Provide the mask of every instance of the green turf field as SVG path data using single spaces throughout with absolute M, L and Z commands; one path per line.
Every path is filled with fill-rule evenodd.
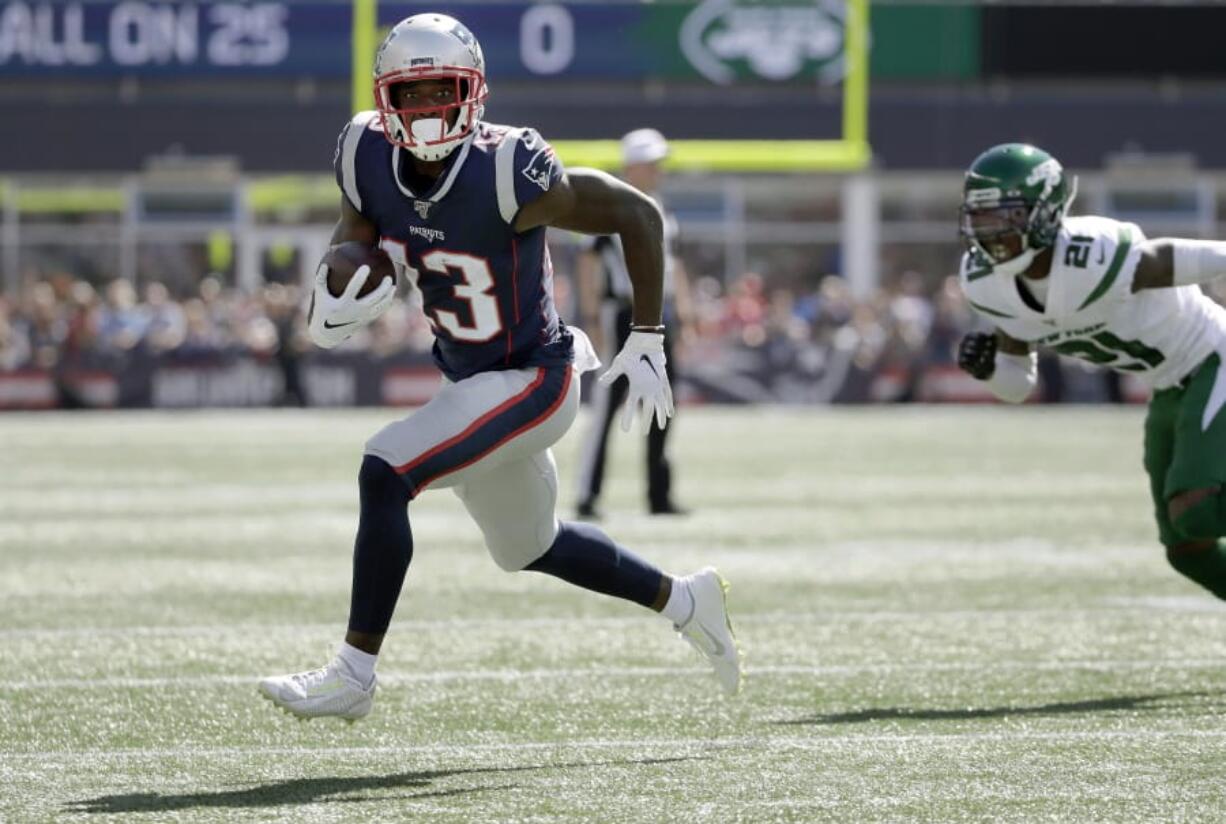
M 499 572 L 450 491 L 429 493 L 411 507 L 417 554 L 380 667 L 382 690 L 366 722 L 298 722 L 273 710 L 254 690 L 258 676 L 321 665 L 344 628 L 360 445 L 391 412 L 0 416 L 0 820 L 265 821 L 1215 821 L 1226 811 L 1226 608 L 1169 571 L 1156 544 L 1140 457 L 1141 410 L 890 409 L 836 411 L 685 410 L 675 434 L 681 500 L 697 513 L 680 521 L 643 515 L 639 445 L 619 436 L 605 525 L 617 538 L 677 572 L 714 562 L 726 575 L 750 674 L 743 696 L 726 701 L 700 661 L 658 617 L 536 574 Z M 571 500 L 573 435 L 558 448 L 567 509 Z

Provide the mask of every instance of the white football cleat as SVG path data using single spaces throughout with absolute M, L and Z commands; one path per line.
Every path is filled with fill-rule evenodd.
M 259 692 L 279 708 L 303 720 L 319 717 L 339 717 L 352 722 L 364 717 L 371 711 L 376 683 L 373 679 L 368 687 L 364 688 L 346 672 L 343 664 L 336 659 L 325 667 L 305 672 L 265 678 L 259 682 Z
M 729 585 L 714 568 L 708 567 L 686 578 L 693 601 L 692 613 L 686 623 L 674 626 L 680 635 L 709 660 L 725 693 L 731 697 L 740 691 L 742 682 L 741 656 L 727 611 L 726 594 Z

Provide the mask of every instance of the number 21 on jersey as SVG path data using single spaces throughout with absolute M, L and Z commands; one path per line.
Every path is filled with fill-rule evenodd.
M 452 278 L 455 282 L 453 289 L 454 296 L 468 304 L 471 323 L 464 323 L 457 314 L 448 310 L 432 309 L 427 312 L 436 326 L 444 330 L 454 339 L 472 343 L 484 343 L 503 331 L 501 315 L 496 298 L 490 293 L 494 286 L 493 277 L 487 261 L 483 258 L 442 249 L 435 249 L 421 256 L 421 263 L 427 271 Z M 395 263 L 405 269 L 415 287 L 420 274 L 408 263 L 405 247 L 401 243 L 385 239 L 380 243 Z

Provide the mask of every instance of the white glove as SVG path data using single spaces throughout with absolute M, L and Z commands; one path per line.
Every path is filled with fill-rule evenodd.
M 621 428 L 629 433 L 636 415 L 640 420 L 640 428 L 644 436 L 649 432 L 653 415 L 659 427 L 663 429 L 668 418 L 674 414 L 674 404 L 671 389 L 665 367 L 666 360 L 663 350 L 663 334 L 632 331 L 608 370 L 599 379 L 600 385 L 609 386 L 620 376 L 625 375 L 628 382 L 628 394 L 621 418 Z
M 333 348 L 351 336 L 362 326 L 374 320 L 391 306 L 395 293 L 394 279 L 386 279 L 368 295 L 358 298 L 358 294 L 370 275 L 370 267 L 365 265 L 357 269 L 340 297 L 331 296 L 327 284 L 328 267 L 322 261 L 317 270 L 308 325 L 308 332 L 311 339 L 317 346 L 328 349 Z

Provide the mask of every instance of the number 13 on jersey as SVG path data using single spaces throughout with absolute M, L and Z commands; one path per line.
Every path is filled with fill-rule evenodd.
M 424 309 L 433 324 L 454 339 L 472 343 L 481 343 L 492 339 L 504 330 L 498 301 L 491 293 L 495 283 L 488 263 L 484 258 L 437 248 L 421 256 L 421 264 L 426 271 L 451 278 L 454 282 L 452 293 L 454 298 L 466 302 L 471 322 L 467 323 L 455 312 L 428 305 Z M 412 283 L 418 284 L 419 274 L 409 263 L 403 244 L 385 239 L 381 244 L 395 263 L 404 268 Z

